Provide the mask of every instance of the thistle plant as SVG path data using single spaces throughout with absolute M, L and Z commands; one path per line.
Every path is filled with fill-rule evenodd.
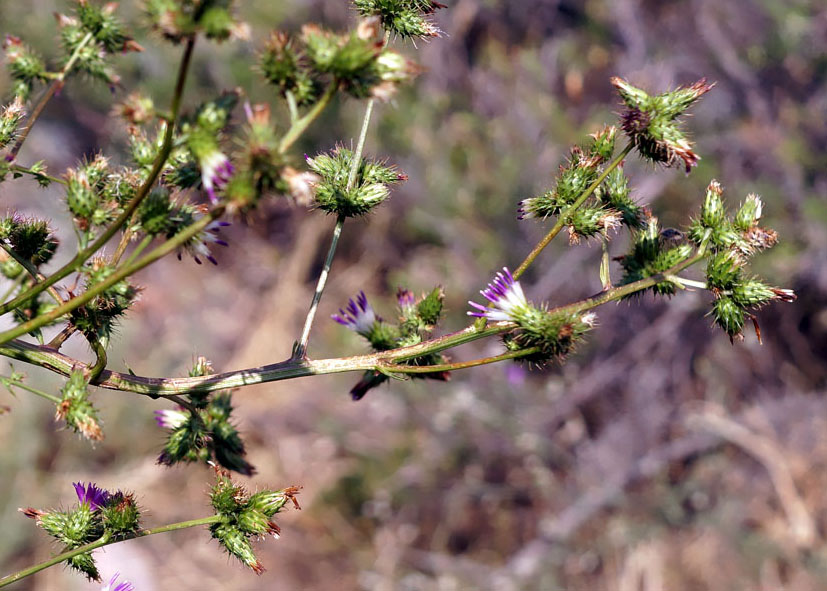
M 423 0 L 355 0 L 360 20 L 350 31 L 336 32 L 311 23 L 298 31 L 275 31 L 256 45 L 254 70 L 289 116 L 280 122 L 269 104 L 251 104 L 242 90 L 218 91 L 185 113 L 182 104 L 195 45 L 205 42 L 248 43 L 249 28 L 237 19 L 234 3 L 205 0 L 146 0 L 143 11 L 161 40 L 180 49 L 181 57 L 168 111 L 138 91 L 115 99 L 114 111 L 130 140 L 123 166 L 104 152 L 82 159 L 62 174 L 51 175 L 45 163 L 18 164 L 20 149 L 50 98 L 79 74 L 120 92 L 117 70 L 122 53 L 141 51 L 113 5 L 77 0 L 57 19 L 62 57 L 51 66 L 18 37 L 5 37 L 5 65 L 14 85 L 0 112 L 0 182 L 32 177 L 41 187 L 59 183 L 77 238 L 77 252 L 59 269 L 49 265 L 61 247 L 48 221 L 15 211 L 0 220 L 0 271 L 10 287 L 0 306 L 12 326 L 0 332 L 1 355 L 67 377 L 59 393 L 44 392 L 30 386 L 21 372 L 0 378 L 9 391 L 29 391 L 55 404 L 55 417 L 68 429 L 102 447 L 105 419 L 94 405 L 97 388 L 143 395 L 158 400 L 155 418 L 166 439 L 157 459 L 162 468 L 181 463 L 210 464 L 217 475 L 209 496 L 214 516 L 144 530 L 135 495 L 76 482 L 78 504 L 70 510 L 21 510 L 64 547 L 61 554 L 0 580 L 1 587 L 61 561 L 95 581 L 99 578 L 92 550 L 118 541 L 202 525 L 226 552 L 259 575 L 264 570 L 251 541 L 281 532 L 272 518 L 290 504 L 298 508 L 296 486 L 250 493 L 230 478 L 231 471 L 248 477 L 255 473 L 234 417 L 233 390 L 251 384 L 342 372 L 359 372 L 360 378 L 350 392 L 355 401 L 383 383 L 412 378 L 445 381 L 458 370 L 498 362 L 520 362 L 532 368 L 563 361 L 598 324 L 596 307 L 641 295 L 672 296 L 687 288 L 708 291 L 712 321 L 733 341 L 741 339 L 748 319 L 760 337 L 756 311 L 767 303 L 795 300 L 793 291 L 773 286 L 747 271 L 752 258 L 779 241 L 774 230 L 760 226 L 764 205 L 759 197 L 749 194 L 738 208 L 728 209 L 721 184 L 712 180 L 684 229 L 662 228 L 653 212 L 635 201 L 622 163 L 634 153 L 647 162 L 691 171 L 699 159 L 681 120 L 691 106 L 714 87 L 703 81 L 653 95 L 620 78 L 610 79 L 625 107 L 615 125 L 606 125 L 572 149 L 547 190 L 536 196 L 514 196 L 516 216 L 527 223 L 551 227 L 522 261 L 505 261 L 466 313 L 475 319 L 464 329 L 444 335 L 440 330 L 450 278 L 419 295 L 399 287 L 393 313 L 361 291 L 331 318 L 366 341 L 369 353 L 318 360 L 308 355 L 312 327 L 348 219 L 371 216 L 408 177 L 387 160 L 364 155 L 373 110 L 421 71 L 391 43 L 441 36 L 432 18 L 442 4 Z M 147 377 L 108 370 L 107 349 L 143 291 L 132 276 L 169 254 L 217 264 L 216 245 L 242 251 L 222 238 L 222 229 L 266 202 L 281 200 L 335 218 L 332 237 L 302 329 L 288 358 L 257 368 L 217 372 L 200 356 L 187 377 Z M 530 301 L 520 279 L 548 244 L 565 228 L 570 246 L 600 241 L 604 254 L 600 275 L 604 289 L 592 297 L 561 305 Z M 332 102 L 344 97 L 365 102 L 365 116 L 355 146 L 336 138 L 303 159 L 291 148 Z M 453 361 L 445 351 L 463 344 L 493 337 L 502 339 L 502 353 L 479 359 Z M 95 359 L 88 364 L 65 355 L 60 348 L 76 334 L 87 343 Z M 618 234 L 628 234 L 628 252 L 610 257 L 611 243 Z M 701 268 L 701 280 L 684 275 L 692 267 Z M 107 588 L 132 588 L 112 578 Z M 613 281 L 612 260 L 621 272 Z

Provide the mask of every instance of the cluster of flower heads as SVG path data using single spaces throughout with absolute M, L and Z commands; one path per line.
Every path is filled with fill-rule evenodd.
M 155 419 L 158 426 L 169 431 L 168 437 L 157 463 L 171 466 L 180 462 L 189 462 L 215 463 L 228 469 L 249 476 L 255 473 L 255 469 L 245 458 L 246 450 L 236 427 L 231 421 L 233 408 L 232 403 L 232 393 L 228 391 L 220 391 L 210 395 L 190 392 L 187 396 L 189 403 L 188 408 L 169 409 L 155 411 Z M 190 372 L 191 377 L 207 376 L 214 373 L 210 364 L 204 357 L 199 357 Z
M 653 96 L 618 77 L 612 77 L 611 82 L 617 90 L 626 107 L 625 111 L 621 113 L 621 127 L 643 158 L 668 166 L 683 165 L 687 173 L 696 165 L 699 159 L 681 128 L 679 118 L 687 109 L 714 86 L 702 79 L 689 86 L 682 87 Z
M 357 163 L 355 178 L 350 182 L 354 156 L 353 151 L 337 145 L 332 151 L 307 159 L 308 166 L 320 179 L 315 185 L 315 202 L 317 207 L 323 211 L 345 217 L 354 217 L 366 214 L 389 197 L 390 185 L 407 180 L 407 176 L 392 166 L 388 166 L 379 161 L 363 158 Z
M 230 555 L 235 557 L 258 574 L 263 573 L 265 569 L 254 553 L 251 540 L 271 535 L 277 540 L 280 536 L 281 530 L 272 518 L 289 503 L 297 509 L 301 508 L 296 498 L 300 488 L 293 486 L 280 490 L 264 490 L 251 494 L 242 487 L 233 483 L 228 472 L 216 468 L 217 481 L 210 493 L 210 499 L 217 516 L 222 520 L 210 526 L 210 533 Z
M 275 87 L 283 97 L 290 97 L 299 106 L 313 105 L 328 88 L 338 88 L 356 98 L 372 97 L 387 101 L 394 95 L 400 85 L 414 78 L 420 71 L 420 67 L 400 54 L 386 47 L 377 21 L 367 19 L 351 32 L 340 34 L 325 30 L 315 25 L 305 25 L 297 38 L 280 31 L 273 33 L 260 55 L 259 67 L 266 81 Z
M 70 55 L 75 58 L 69 75 L 80 72 L 105 83 L 114 89 L 120 79 L 107 61 L 111 55 L 143 50 L 125 31 L 124 27 L 115 15 L 116 3 L 97 4 L 86 0 L 76 0 L 73 15 L 57 14 L 61 44 L 64 54 L 63 63 L 67 62 Z M 52 77 L 44 61 L 19 38 L 7 34 L 3 46 L 6 56 L 6 67 L 13 81 L 13 93 L 26 101 L 37 84 L 50 82 Z
M 440 36 L 442 32 L 432 22 L 432 15 L 439 9 L 446 8 L 445 4 L 431 0 L 354 0 L 354 5 L 361 15 L 368 17 L 375 17 L 379 19 L 384 29 L 392 34 L 407 38 L 419 38 L 426 39 Z
M 278 540 L 281 530 L 272 518 L 289 504 L 300 510 L 297 497 L 300 488 L 293 486 L 278 490 L 265 489 L 252 494 L 232 482 L 229 472 L 215 467 L 216 481 L 210 491 L 210 502 L 217 518 L 210 526 L 210 533 L 228 553 L 260 575 L 265 569 L 254 553 L 251 540 L 271 535 Z M 78 500 L 77 506 L 69 510 L 41 510 L 33 508 L 21 508 L 20 512 L 35 521 L 37 525 L 63 545 L 63 551 L 74 550 L 103 538 L 114 541 L 132 538 L 141 532 L 141 512 L 133 494 L 120 491 L 111 492 L 92 483 L 75 482 L 73 486 Z M 91 580 L 100 581 L 100 575 L 92 551 L 77 554 L 65 561 L 70 567 L 84 574 Z M 116 584 L 119 574 L 116 573 L 101 591 L 133 591 L 133 586 L 126 581 Z
M 92 483 L 77 482 L 73 484 L 78 500 L 77 506 L 73 509 L 65 511 L 52 510 L 46 511 L 31 508 L 19 509 L 23 514 L 32 519 L 49 535 L 58 540 L 64 547 L 64 551 L 69 551 L 98 540 L 105 536 L 112 540 L 124 539 L 140 531 L 140 511 L 133 494 L 120 491 L 110 492 Z M 84 574 L 91 580 L 100 580 L 100 576 L 91 551 L 75 555 L 66 561 L 70 567 Z M 120 591 L 132 588 L 117 586 Z
M 589 145 L 584 147 L 574 146 L 566 164 L 560 166 L 554 187 L 540 195 L 521 201 L 518 208 L 518 219 L 534 218 L 543 220 L 550 216 L 566 215 L 566 223 L 571 243 L 579 243 L 581 239 L 607 234 L 622 225 L 632 228 L 639 227 L 646 211 L 631 198 L 627 180 L 621 166 L 614 167 L 586 202 L 572 211 L 570 209 L 586 191 L 596 183 L 608 161 L 614 152 L 617 129 L 611 125 L 592 135 Z
M 74 309 L 69 315 L 69 323 L 81 333 L 94 340 L 102 338 L 108 339 L 119 321 L 137 300 L 140 290 L 125 279 L 115 283 L 98 294 L 88 302 Z M 86 291 L 109 278 L 115 271 L 114 267 L 106 257 L 93 257 L 83 269 L 83 273 L 85 280 Z
M 707 287 L 715 297 L 712 315 L 715 321 L 732 339 L 741 337 L 746 318 L 753 320 L 759 340 L 760 332 L 753 310 L 775 300 L 790 302 L 796 298 L 793 290 L 771 287 L 759 279 L 746 273 L 750 258 L 759 251 L 770 248 L 777 243 L 777 235 L 774 230 L 759 226 L 763 208 L 760 198 L 753 194 L 749 194 L 734 216 L 728 215 L 723 199 L 721 186 L 714 179 L 708 186 L 700 214 L 690 225 L 688 236 L 702 250 L 708 253 L 707 259 L 706 278 Z
M 230 39 L 245 40 L 250 36 L 249 26 L 235 17 L 236 4 L 235 0 L 147 0 L 142 4 L 155 30 L 174 43 L 179 43 L 200 33 L 210 39 L 220 42 Z
M 510 322 L 518 326 L 503 337 L 508 350 L 515 352 L 532 350 L 518 360 L 541 364 L 548 361 L 565 357 L 582 337 L 596 325 L 596 315 L 590 312 L 583 313 L 549 310 L 544 306 L 538 307 L 532 304 L 526 297 L 520 284 L 506 267 L 502 269 L 481 293 L 488 302 L 486 306 L 469 300 L 472 309 L 467 315 L 495 322 Z
M 377 315 L 363 292 L 350 299 L 346 307 L 339 310 L 338 314 L 331 315 L 333 320 L 355 332 L 366 339 L 374 351 L 383 351 L 419 343 L 433 332 L 442 314 L 444 295 L 442 288 L 438 287 L 418 299 L 410 290 L 399 288 L 397 295 L 399 314 L 396 323 L 387 322 Z M 349 391 L 354 400 L 359 400 L 371 389 L 383 383 L 388 379 L 387 375 L 374 371 L 366 371 L 362 379 Z M 418 366 L 436 365 L 445 363 L 445 358 L 438 352 L 408 360 L 408 364 Z M 445 381 L 449 379 L 448 372 L 436 371 L 431 373 L 413 374 L 412 377 Z
M 651 288 L 657 295 L 672 295 L 680 285 L 679 281 L 663 275 L 688 259 L 697 251 L 706 257 L 706 286 L 715 297 L 712 314 L 715 321 L 732 339 L 741 338 L 746 319 L 753 320 L 760 340 L 760 331 L 753 310 L 774 300 L 791 301 L 796 297 L 792 290 L 773 287 L 745 272 L 751 256 L 759 251 L 772 247 L 777 241 L 777 235 L 773 230 L 759 226 L 763 208 L 760 198 L 755 195 L 749 195 L 734 216 L 728 215 L 722 197 L 722 187 L 714 179 L 708 186 L 699 216 L 692 221 L 686 233 L 671 229 L 661 229 L 656 218 L 651 217 L 643 228 L 633 234 L 631 252 L 617 258 L 624 272 L 620 285 L 632 283 L 650 277 L 661 277 Z

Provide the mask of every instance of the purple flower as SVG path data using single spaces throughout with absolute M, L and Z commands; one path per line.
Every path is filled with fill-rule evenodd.
M 202 183 L 212 203 L 217 203 L 218 199 L 216 192 L 222 190 L 229 181 L 235 169 L 227 156 L 220 151 L 216 149 L 209 152 L 200 159 L 199 163 L 202 174 Z
M 154 413 L 156 422 L 159 427 L 172 430 L 176 429 L 186 422 L 188 418 L 188 414 L 177 410 L 156 410 Z
M 399 287 L 397 293 L 397 301 L 399 306 L 403 313 L 415 308 L 416 298 L 413 292 L 405 288 Z
M 97 511 L 107 504 L 110 498 L 110 493 L 103 489 L 99 488 L 93 483 L 89 483 L 85 485 L 81 482 L 73 483 L 80 503 L 88 505 L 92 511 Z
M 101 591 L 134 591 L 134 586 L 128 581 L 124 581 L 116 585 L 117 580 L 121 573 L 116 572 L 109 581 L 106 585 L 101 588 Z
M 375 323 L 379 319 L 368 302 L 366 296 L 363 291 L 360 291 L 355 300 L 351 298 L 346 309 L 339 309 L 339 314 L 332 315 L 331 318 L 337 322 L 347 327 L 364 336 L 369 334 Z
M 488 288 L 480 292 L 494 307 L 485 306 L 472 301 L 468 303 L 477 310 L 468 311 L 468 315 L 487 319 L 491 321 L 506 321 L 517 322 L 521 314 L 531 307 L 526 298 L 519 282 L 515 280 L 509 270 L 504 267 L 503 272 L 499 272 L 492 282 L 488 284 Z
M 215 244 L 227 247 L 228 243 L 219 237 L 219 233 L 221 228 L 232 225 L 228 222 L 216 220 L 210 223 L 200 232 L 188 240 L 181 248 L 178 253 L 178 259 L 181 260 L 182 256 L 182 251 L 186 251 L 194 259 L 197 264 L 202 264 L 201 257 L 216 265 L 218 264 L 216 259 L 211 255 L 210 244 Z M 200 206 L 192 212 L 192 222 L 196 221 L 204 215 L 206 208 Z

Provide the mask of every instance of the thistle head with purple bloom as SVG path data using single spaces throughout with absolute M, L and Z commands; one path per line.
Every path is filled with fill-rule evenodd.
M 375 323 L 380 320 L 369 303 L 364 292 L 361 290 L 355 299 L 351 298 L 346 308 L 339 310 L 339 314 L 332 315 L 331 318 L 340 324 L 347 327 L 361 335 L 365 336 L 369 334 Z
M 468 311 L 467 315 L 481 318 L 485 318 L 491 321 L 505 321 L 518 322 L 521 315 L 531 307 L 526 298 L 520 284 L 505 266 L 502 272 L 498 272 L 493 281 L 488 284 L 488 288 L 479 292 L 494 306 L 486 306 L 472 301 L 468 302 L 475 310 Z
M 78 499 L 81 504 L 87 504 L 92 511 L 96 511 L 103 508 L 108 502 L 110 498 L 110 493 L 91 482 L 85 485 L 81 482 L 73 483 Z

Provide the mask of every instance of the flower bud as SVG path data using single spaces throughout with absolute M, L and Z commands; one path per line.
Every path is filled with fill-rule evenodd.
M 568 227 L 570 244 L 579 244 L 581 238 L 590 238 L 600 234 L 606 234 L 609 230 L 613 230 L 620 226 L 622 217 L 620 213 L 614 210 L 602 207 L 585 207 L 577 210 L 569 217 L 569 223 Z
M 715 323 L 719 326 L 733 339 L 741 335 L 745 322 L 745 311 L 734 300 L 726 296 L 717 299 L 714 304 L 712 313 L 714 318 Z
M 104 436 L 99 424 L 98 412 L 88 399 L 88 383 L 82 370 L 73 370 L 61 391 L 62 401 L 57 405 L 56 420 L 64 420 L 70 429 L 88 439 L 94 441 L 102 441 Z
M 19 125 L 25 114 L 22 97 L 17 95 L 12 102 L 4 108 L 0 118 L 0 149 L 4 148 L 15 139 Z
M 596 192 L 598 200 L 615 210 L 621 215 L 621 223 L 634 230 L 643 226 L 647 217 L 645 208 L 639 205 L 631 196 L 627 178 L 621 165 L 609 173 Z
M 730 251 L 722 251 L 713 254 L 708 258 L 706 272 L 707 284 L 709 288 L 714 289 L 726 290 L 731 289 L 734 284 L 740 277 L 742 263 L 734 252 Z
M 133 494 L 118 491 L 112 494 L 101 514 L 105 530 L 115 536 L 121 536 L 136 532 L 140 529 L 140 513 Z
M 236 557 L 243 563 L 249 567 L 257 574 L 262 574 L 265 570 L 263 566 L 256 557 L 247 536 L 236 527 L 226 524 L 215 524 L 210 527 L 212 537 L 216 539 L 229 554 Z
M 734 302 L 743 307 L 758 307 L 775 300 L 781 300 L 787 302 L 795 301 L 796 297 L 792 290 L 775 288 L 768 285 L 757 279 L 747 279 L 734 285 L 732 289 L 731 297 Z
M 595 156 L 599 157 L 603 161 L 610 159 L 614 153 L 617 130 L 616 126 L 604 126 L 603 129 L 591 135 L 592 139 L 592 143 L 590 147 L 590 153 Z
M 16 214 L 0 220 L 0 238 L 8 243 L 17 255 L 37 267 L 46 263 L 51 259 L 58 247 L 58 240 L 53 234 L 46 221 L 33 218 L 25 218 Z
M 139 227 L 142 231 L 151 236 L 155 236 L 165 234 L 171 228 L 172 222 L 170 218 L 172 207 L 169 192 L 166 188 L 160 186 L 151 190 L 145 199 L 141 203 L 137 211 Z
M 43 60 L 26 47 L 19 38 L 7 34 L 2 46 L 5 51 L 7 71 L 14 81 L 13 93 L 25 101 L 30 94 L 35 82 L 48 82 L 47 70 Z
M 725 220 L 726 214 L 722 199 L 722 189 L 720 185 L 716 180 L 712 180 L 709 185 L 706 191 L 705 198 L 701 211 L 701 221 L 706 228 L 715 228 Z
M 330 153 L 307 159 L 310 169 L 322 178 L 315 186 L 316 190 L 315 198 L 317 206 L 324 211 L 350 217 L 365 215 L 389 196 L 390 191 L 387 185 L 398 182 L 407 178 L 392 167 L 373 161 L 363 159 L 359 166 L 352 186 L 348 186 L 348 182 L 353 154 L 350 150 L 338 146 Z
M 760 197 L 754 194 L 749 194 L 739 210 L 736 214 L 734 224 L 737 229 L 743 232 L 747 232 L 756 226 L 762 215 L 762 203 Z

